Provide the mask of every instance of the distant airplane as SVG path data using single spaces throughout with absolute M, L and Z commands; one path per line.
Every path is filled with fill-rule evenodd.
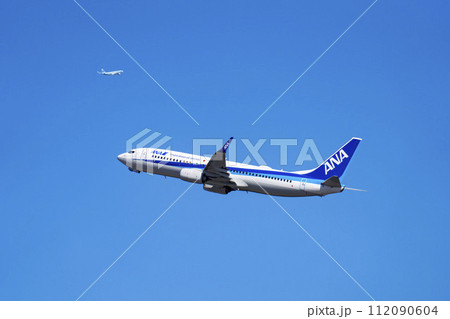
M 320 165 L 314 169 L 310 170 L 291 172 L 276 170 L 266 166 L 257 166 L 228 161 L 225 159 L 226 151 L 233 138 L 229 139 L 225 145 L 210 158 L 175 151 L 149 148 L 138 148 L 119 155 L 118 160 L 127 166 L 130 170 L 138 173 L 142 171 L 181 179 L 185 181 L 203 184 L 204 190 L 222 194 L 227 194 L 232 191 L 247 191 L 277 196 L 297 197 L 310 196 L 324 196 L 330 194 L 342 192 L 346 187 L 341 185 L 340 180 L 361 139 L 354 137 Z
M 97 71 L 98 74 L 106 75 L 110 76 L 111 75 L 119 75 L 124 72 L 123 71 L 123 70 L 110 71 L 106 72 L 102 67 L 101 72 Z

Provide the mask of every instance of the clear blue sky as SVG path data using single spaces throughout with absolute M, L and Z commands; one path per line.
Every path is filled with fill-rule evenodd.
M 176 179 L 130 173 L 115 157 L 125 150 L 125 140 L 146 127 L 172 137 L 171 148 L 187 152 L 192 151 L 192 138 L 248 138 L 254 142 L 260 138 L 313 138 L 325 158 L 354 135 L 363 138 L 343 181 L 351 187 L 369 189 L 369 193 L 345 192 L 323 198 L 277 198 L 280 202 L 376 300 L 448 300 L 450 281 L 448 184 L 450 68 L 449 55 L 449 1 L 380 0 L 254 127 L 249 124 L 370 5 L 371 1 L 189 1 L 79 1 L 199 122 L 197 127 L 71 0 L 49 2 L 5 1 L 0 12 L 1 95 L 0 122 L 1 141 L 0 300 L 74 300 L 139 236 L 189 185 Z M 235 191 L 226 196 L 206 192 L 197 184 L 82 298 L 87 300 L 368 300 L 368 296 L 266 196 Z M 260 151 L 269 165 L 279 169 L 277 149 L 266 144 Z M 314 163 L 308 162 L 302 167 L 293 166 L 300 147 L 293 149 L 286 170 L 310 169 Z M 95 72 L 101 68 L 126 70 L 121 77 L 101 77 Z

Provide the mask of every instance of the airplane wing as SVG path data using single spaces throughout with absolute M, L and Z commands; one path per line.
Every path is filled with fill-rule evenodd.
M 220 170 L 227 170 L 226 165 L 226 161 L 225 157 L 226 151 L 230 144 L 233 138 L 234 137 L 231 137 L 220 150 L 219 150 L 212 156 L 210 160 L 205 167 L 204 172 L 212 172 Z
M 204 183 L 210 183 L 214 184 L 218 186 L 225 186 L 229 187 L 233 189 L 237 189 L 240 187 L 244 187 L 248 185 L 239 180 L 233 179 L 226 166 L 226 161 L 225 154 L 226 156 L 226 151 L 234 137 L 231 137 L 220 150 L 217 151 L 211 158 L 205 167 L 203 171 Z

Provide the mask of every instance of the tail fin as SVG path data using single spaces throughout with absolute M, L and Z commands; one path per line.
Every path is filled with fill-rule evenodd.
M 102 67 L 101 71 L 103 74 L 105 72 L 103 68 Z
M 302 174 L 304 177 L 317 179 L 326 180 L 333 176 L 341 177 L 343 174 L 355 151 L 357 147 L 361 140 L 360 138 L 356 138 L 354 137 L 344 145 L 318 167 L 304 174 Z

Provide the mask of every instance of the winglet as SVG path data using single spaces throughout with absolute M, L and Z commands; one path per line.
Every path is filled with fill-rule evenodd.
M 221 150 L 222 152 L 226 152 L 226 151 L 230 144 L 233 139 L 233 137 L 231 137 L 224 145 Z

